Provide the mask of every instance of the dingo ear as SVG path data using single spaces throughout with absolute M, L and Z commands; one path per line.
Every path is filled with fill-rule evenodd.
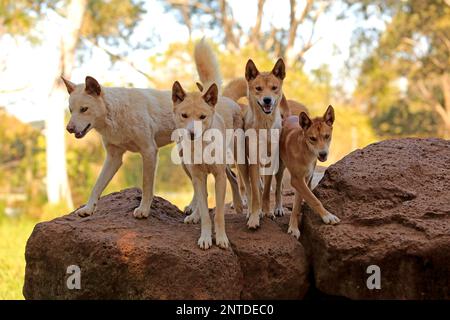
M 87 94 L 94 96 L 99 96 L 101 92 L 101 87 L 97 80 L 94 78 L 90 76 L 87 76 L 85 80 L 85 90 Z
M 62 76 L 61 77 L 61 78 L 63 81 L 66 87 L 69 94 L 70 95 L 75 89 L 76 85 L 70 81 L 66 79 Z
M 306 130 L 311 126 L 312 122 L 308 115 L 304 112 L 301 112 L 299 116 L 299 121 L 300 127 L 304 130 Z
M 327 125 L 332 126 L 334 122 L 335 118 L 334 108 L 330 105 L 329 105 L 323 117 L 324 120 Z
M 205 94 L 203 96 L 204 101 L 209 105 L 213 108 L 216 104 L 218 100 L 218 88 L 216 84 L 214 82 L 209 88 Z
M 178 81 L 175 81 L 172 88 L 172 100 L 174 104 L 175 106 L 185 100 L 186 94 L 181 85 Z
M 198 82 L 196 82 L 196 84 L 198 88 L 200 91 L 201 92 L 202 92 L 204 88 L 202 84 Z
M 274 75 L 281 80 L 282 80 L 285 78 L 286 74 L 285 69 L 285 65 L 283 59 L 280 58 L 276 63 L 272 71 L 273 76 Z
M 253 80 L 254 79 L 259 75 L 259 72 L 256 66 L 252 60 L 250 59 L 249 59 L 246 65 L 245 73 L 245 77 L 247 81 Z

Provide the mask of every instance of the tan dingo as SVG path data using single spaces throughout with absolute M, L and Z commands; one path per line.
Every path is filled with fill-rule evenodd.
M 195 154 L 195 140 L 201 139 L 202 150 L 209 144 L 203 138 L 206 130 L 217 129 L 222 137 L 226 136 L 226 129 L 234 129 L 243 128 L 240 106 L 231 99 L 219 95 L 219 87 L 221 83 L 221 78 L 216 58 L 208 44 L 202 39 L 195 47 L 194 56 L 198 73 L 202 84 L 196 84 L 201 92 L 186 92 L 177 80 L 174 84 L 172 92 L 174 119 L 177 129 L 185 129 L 187 133 L 186 138 L 191 140 L 191 157 Z M 184 163 L 186 170 L 192 181 L 194 189 L 193 213 L 184 219 L 186 223 L 194 223 L 201 219 L 201 235 L 198 241 L 199 248 L 206 249 L 212 247 L 212 239 L 211 222 L 208 210 L 207 199 L 207 177 L 210 173 L 214 175 L 215 181 L 215 190 L 216 208 L 214 221 L 216 245 L 222 248 L 228 248 L 229 244 L 225 229 L 224 212 L 227 172 L 227 166 L 223 158 L 223 162 L 209 164 L 204 162 L 195 164 L 193 159 L 189 159 L 189 163 Z M 238 211 L 243 211 L 236 178 L 234 182 L 230 180 L 232 186 L 234 207 Z M 220 147 L 225 155 L 228 148 L 224 138 L 224 142 Z M 183 154 L 187 152 L 183 147 Z
M 271 72 L 259 72 L 254 62 L 250 59 L 246 64 L 245 75 L 245 79 L 236 79 L 229 83 L 222 94 L 236 101 L 240 98 L 246 95 L 248 99 L 249 105 L 243 108 L 244 116 L 244 130 L 252 129 L 281 130 L 281 115 L 279 106 L 283 95 L 282 90 L 283 80 L 286 74 L 283 60 L 279 59 L 276 63 Z M 249 195 L 248 216 L 248 228 L 255 229 L 259 227 L 260 220 L 260 216 L 273 216 L 269 211 L 269 198 L 264 196 L 261 206 L 260 177 L 260 161 L 259 156 L 256 164 L 237 165 L 239 174 L 244 183 L 247 195 Z M 264 175 L 264 195 L 270 194 L 270 189 L 272 175 Z M 281 184 L 282 177 L 277 175 L 277 183 Z M 267 137 L 268 150 L 270 150 L 270 137 Z M 248 158 L 249 147 L 247 144 L 246 148 L 247 158 Z
M 67 127 L 68 132 L 74 134 L 77 139 L 83 138 L 90 130 L 94 129 L 101 134 L 106 153 L 106 158 L 103 167 L 86 205 L 76 211 L 81 216 L 87 216 L 93 214 L 99 198 L 107 185 L 121 166 L 123 154 L 127 151 L 138 152 L 142 155 L 143 165 L 143 194 L 139 207 L 134 210 L 134 217 L 139 218 L 148 217 L 154 193 L 154 180 L 157 161 L 158 148 L 171 142 L 171 134 L 174 129 L 171 95 L 170 91 L 163 91 L 148 89 L 109 88 L 102 86 L 94 78 L 87 76 L 84 84 L 75 84 L 63 78 L 69 94 L 69 106 L 71 117 Z
M 290 219 L 288 232 L 297 238 L 301 235 L 298 227 L 301 204 L 303 199 L 314 211 L 320 215 L 324 223 L 329 224 L 336 224 L 340 222 L 340 219 L 325 209 L 322 204 L 310 190 L 310 185 L 314 171 L 317 159 L 323 162 L 327 160 L 332 134 L 333 125 L 335 118 L 333 106 L 329 106 L 323 116 L 311 120 L 305 112 L 301 112 L 299 117 L 295 116 L 291 116 L 284 120 L 280 140 L 280 154 L 281 162 L 279 171 L 283 173 L 285 166 L 291 174 L 291 183 L 295 191 L 295 199 Z M 281 202 L 281 197 L 277 201 Z

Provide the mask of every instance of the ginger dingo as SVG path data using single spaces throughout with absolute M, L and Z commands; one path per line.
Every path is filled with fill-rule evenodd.
M 177 129 L 185 129 L 186 135 L 182 138 L 190 140 L 191 156 L 195 155 L 195 140 L 201 139 L 202 150 L 209 144 L 202 138 L 206 130 L 214 129 L 219 131 L 222 137 L 226 136 L 226 129 L 238 129 L 243 127 L 240 106 L 231 99 L 219 95 L 219 87 L 221 83 L 221 78 L 216 58 L 208 44 L 202 40 L 196 44 L 194 55 L 197 70 L 202 84 L 196 84 L 201 92 L 185 92 L 178 80 L 173 84 L 172 93 L 174 121 Z M 196 163 L 191 158 L 188 163 L 183 164 L 188 175 L 192 181 L 194 189 L 194 197 L 192 203 L 192 214 L 185 218 L 185 223 L 195 223 L 201 220 L 201 233 L 198 244 L 201 249 L 209 249 L 212 245 L 211 219 L 208 212 L 207 195 L 207 177 L 210 173 L 214 175 L 215 181 L 215 191 L 216 207 L 214 220 L 216 245 L 222 248 L 228 248 L 229 242 L 225 231 L 224 210 L 227 174 L 228 169 L 224 159 L 221 163 Z M 238 211 L 242 211 L 242 206 L 236 178 L 230 181 L 232 186 L 234 207 Z M 225 139 L 221 146 L 224 155 L 228 149 Z M 182 151 L 186 153 L 186 144 L 183 144 Z
M 171 143 L 171 134 L 175 127 L 172 115 L 172 103 L 170 91 L 163 91 L 148 89 L 109 88 L 101 86 L 96 79 L 87 76 L 84 84 L 75 84 L 63 78 L 69 94 L 69 108 L 71 117 L 66 130 L 80 140 L 93 129 L 100 133 L 106 153 L 106 158 L 103 167 L 86 205 L 76 211 L 81 216 L 88 216 L 94 213 L 99 198 L 107 185 L 121 166 L 123 154 L 127 151 L 138 152 L 142 155 L 143 165 L 143 194 L 139 207 L 135 209 L 133 215 L 137 218 L 144 218 L 148 217 L 154 193 L 154 180 L 157 161 L 158 148 Z
M 301 235 L 298 227 L 301 204 L 303 199 L 314 211 L 320 215 L 324 223 L 329 224 L 336 224 L 340 222 L 340 219 L 325 209 L 322 204 L 310 190 L 310 186 L 317 159 L 322 162 L 327 160 L 332 135 L 333 125 L 335 118 L 333 107 L 330 105 L 323 116 L 311 120 L 305 112 L 301 112 L 299 116 L 291 116 L 284 120 L 280 140 L 280 159 L 281 157 L 279 172 L 283 172 L 285 167 L 288 169 L 291 175 L 291 184 L 295 190 L 295 199 L 290 219 L 288 232 L 297 238 Z M 281 196 L 275 199 L 281 206 Z M 281 194 L 281 191 L 277 190 L 276 195 Z
M 286 75 L 285 68 L 285 64 L 281 58 L 277 61 L 271 72 L 260 72 L 254 63 L 251 59 L 246 63 L 245 74 L 245 79 L 236 79 L 230 82 L 224 90 L 223 95 L 237 101 L 246 94 L 249 105 L 243 108 L 244 116 L 244 130 L 252 129 L 281 130 L 281 115 L 279 105 L 283 96 L 282 89 L 283 81 Z M 269 174 L 264 176 L 264 186 L 262 206 L 261 205 L 260 178 L 260 171 L 261 163 L 252 164 L 238 165 L 239 178 L 243 180 L 248 198 L 248 219 L 247 226 L 251 229 L 259 228 L 260 216 L 275 216 L 269 212 L 269 197 L 272 175 Z M 276 175 L 277 184 L 281 184 L 282 176 Z M 266 150 L 270 150 L 270 135 L 266 140 L 268 146 Z M 246 145 L 247 159 L 250 146 Z

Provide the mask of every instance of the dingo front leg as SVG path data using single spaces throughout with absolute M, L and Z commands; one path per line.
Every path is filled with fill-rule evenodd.
M 188 217 L 193 214 L 195 213 L 196 209 L 196 196 L 194 191 L 193 196 L 193 197 L 189 205 L 188 205 L 184 208 L 184 212 L 186 215 L 190 215 L 187 217 L 185 219 L 185 224 L 186 223 L 190 223 L 193 218 L 194 217 L 190 218 Z M 190 172 L 190 168 L 183 162 L 182 163 L 182 167 L 186 174 L 192 182 L 192 177 Z M 199 215 L 197 214 L 198 217 L 197 222 L 199 221 Z M 186 221 L 187 220 L 189 220 L 189 222 Z
M 207 174 L 200 171 L 196 173 L 195 168 L 192 174 L 192 179 L 194 190 L 197 196 L 197 209 L 199 212 L 201 220 L 201 235 L 198 241 L 198 244 L 201 249 L 209 249 L 212 245 L 211 219 L 210 219 L 207 202 Z
M 302 199 L 300 195 L 297 191 L 295 191 L 295 195 L 293 207 L 289 222 L 288 234 L 291 234 L 298 239 L 299 239 L 300 235 L 299 226 L 299 219 L 301 208 Z
M 77 210 L 78 215 L 83 217 L 88 216 L 93 214 L 98 201 L 102 193 L 110 181 L 116 173 L 122 164 L 122 158 L 124 150 L 111 145 L 105 144 L 106 153 L 106 159 L 100 174 L 92 191 L 89 199 L 87 204 L 83 207 Z
M 224 207 L 226 187 L 226 178 L 225 173 L 221 171 L 215 175 L 215 189 L 216 203 L 215 218 L 214 218 L 216 238 L 216 245 L 222 248 L 228 248 L 229 244 L 229 241 L 226 234 L 225 228 L 224 211 Z
M 276 217 L 270 211 L 270 193 L 271 189 L 272 175 L 265 175 L 264 177 L 263 175 L 264 181 L 263 193 L 262 198 L 262 215 L 263 217 L 267 216 L 273 219 Z
M 340 222 L 340 219 L 326 210 L 321 203 L 312 192 L 307 185 L 304 178 L 292 177 L 292 184 L 296 190 L 300 195 L 313 210 L 320 215 L 324 223 L 329 224 L 336 224 Z
M 148 148 L 141 152 L 143 164 L 143 179 L 142 198 L 139 207 L 135 209 L 133 214 L 135 218 L 147 218 L 150 213 L 150 209 L 154 194 L 154 180 L 157 162 L 158 149 L 154 141 Z
M 250 183 L 251 193 L 250 214 L 248 220 L 247 225 L 249 229 L 256 229 L 259 227 L 260 221 L 261 206 L 260 199 L 260 186 L 259 188 L 260 183 L 259 164 L 250 164 L 249 167 Z

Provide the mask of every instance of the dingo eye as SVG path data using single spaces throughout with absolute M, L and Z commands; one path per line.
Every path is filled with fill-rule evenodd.
M 276 86 L 272 86 L 272 91 L 274 91 L 278 89 L 278 87 Z
M 80 109 L 80 113 L 85 113 L 88 109 L 88 107 L 81 107 Z
M 328 140 L 330 137 L 330 135 L 326 134 L 324 137 L 325 140 Z
M 182 113 L 181 116 L 184 118 L 188 118 L 188 115 L 186 113 Z
M 262 91 L 262 87 L 261 86 L 257 86 L 256 88 L 255 86 L 256 91 L 261 92 Z
M 198 118 L 201 120 L 204 120 L 206 117 L 206 115 L 202 115 Z
M 308 138 L 311 140 L 309 141 L 316 142 L 317 140 L 317 138 L 313 137 Z

